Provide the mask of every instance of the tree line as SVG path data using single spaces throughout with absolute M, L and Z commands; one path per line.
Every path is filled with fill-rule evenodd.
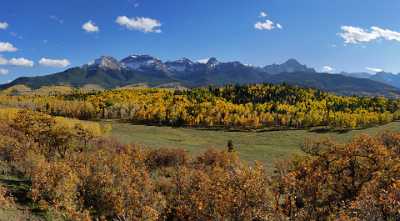
M 387 123 L 400 118 L 400 104 L 399 100 L 376 97 L 339 96 L 318 90 L 282 85 L 259 84 L 242 86 L 236 85 L 230 85 L 223 87 L 215 87 L 181 90 L 159 89 L 118 89 L 92 93 L 75 90 L 71 94 L 57 95 L 32 95 L 14 96 L 4 95 L 0 96 L 0 106 L 25 108 L 50 114 L 87 120 L 94 119 L 121 119 L 131 122 L 148 124 L 212 128 L 245 129 L 278 128 L 278 129 L 297 128 L 326 127 L 333 129 L 346 129 L 363 128 Z

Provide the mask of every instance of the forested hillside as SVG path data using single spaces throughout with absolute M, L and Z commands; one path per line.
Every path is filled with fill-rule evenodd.
M 63 116 L 87 120 L 94 119 L 119 119 L 134 123 L 191 127 L 237 129 L 289 129 L 319 127 L 326 127 L 332 129 L 347 129 L 362 128 L 387 123 L 400 118 L 400 104 L 399 100 L 376 97 L 352 97 L 339 96 L 318 90 L 301 88 L 285 85 L 277 85 L 263 84 L 261 85 L 233 86 L 201 88 L 184 90 L 158 89 L 127 89 L 111 90 L 100 92 L 85 92 L 77 90 L 64 94 L 42 95 L 38 94 L 17 96 L 4 95 L 0 96 L 0 105 L 11 107 L 21 107 L 58 116 Z

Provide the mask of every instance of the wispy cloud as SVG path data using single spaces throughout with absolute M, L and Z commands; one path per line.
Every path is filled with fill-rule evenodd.
M 397 32 L 389 29 L 385 29 L 375 26 L 371 27 L 370 30 L 352 26 L 342 26 L 341 28 L 342 32 L 338 34 L 340 35 L 339 36 L 343 38 L 345 43 L 348 44 L 352 44 L 365 43 L 381 39 L 386 40 L 400 41 L 400 32 Z
M 63 24 L 64 22 L 64 20 L 54 15 L 50 15 L 49 18 L 54 21 L 60 24 Z
M 8 64 L 15 66 L 28 67 L 32 67 L 34 66 L 34 62 L 28 59 L 24 58 L 13 58 L 8 61 Z
M 254 28 L 258 30 L 272 30 L 276 28 L 279 29 L 283 29 L 283 27 L 280 23 L 276 23 L 269 19 L 267 19 L 263 21 L 259 21 L 254 24 Z M 261 11 L 259 15 L 259 18 L 262 18 L 264 19 L 269 16 L 268 15 L 265 11 Z
M 9 70 L 1 68 L 0 69 L 0 75 L 7 75 L 9 72 Z
M 6 22 L 0 22 L 0 29 L 4 30 L 8 28 L 9 24 Z
M 141 31 L 145 33 L 160 33 L 162 32 L 160 28 L 163 25 L 158 20 L 150 18 L 142 17 L 128 18 L 130 17 L 124 16 L 120 16 L 116 18 L 116 23 L 130 30 L 134 30 Z
M 380 68 L 366 67 L 365 69 L 372 72 L 378 73 L 379 72 L 383 72 L 384 70 Z
M 90 21 L 87 22 L 82 25 L 82 29 L 85 30 L 85 31 L 90 33 L 91 32 L 99 32 L 99 30 L 100 30 L 98 26 L 90 20 Z
M 0 65 L 6 65 L 8 62 L 8 60 L 0 56 Z
M 264 18 L 268 16 L 268 14 L 264 11 L 260 12 L 260 13 L 259 17 Z
M 136 0 L 128 0 L 129 3 L 135 8 L 139 7 L 140 5 L 140 3 Z
M 17 48 L 13 46 L 14 45 L 8 42 L 0 42 L 0 52 L 14 52 L 18 50 Z
M 42 58 L 39 60 L 39 64 L 43 66 L 52 67 L 59 67 L 61 68 L 69 66 L 70 64 L 69 60 L 65 59 L 54 59 L 46 58 Z
M 275 28 L 276 26 L 273 24 L 275 23 L 270 20 L 266 20 L 263 22 L 258 22 L 254 25 L 255 29 L 262 30 L 271 30 Z

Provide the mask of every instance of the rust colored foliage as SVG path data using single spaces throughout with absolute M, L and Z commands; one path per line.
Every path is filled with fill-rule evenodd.
M 100 136 L 96 127 L 89 127 L 78 122 L 62 120 L 40 113 L 28 111 L 16 112 L 12 119 L 0 120 L 0 165 L 7 165 L 9 175 L 18 176 L 29 182 L 30 189 L 26 197 L 32 200 L 40 209 L 55 211 L 63 216 L 67 220 L 183 220 L 375 220 L 400 220 L 400 133 L 385 132 L 375 138 L 365 135 L 354 138 L 349 144 L 339 144 L 329 140 L 307 140 L 301 148 L 306 152 L 307 156 L 285 161 L 277 166 L 276 174 L 268 174 L 262 164 L 242 162 L 237 153 L 232 149 L 225 151 L 210 149 L 196 156 L 190 156 L 186 151 L 178 149 L 163 149 L 152 150 L 133 145 L 128 145 Z M 0 186 L 0 203 L 10 202 L 10 194 L 6 187 Z
M 276 194 L 278 202 L 285 202 L 275 208 L 295 220 L 321 220 L 345 218 L 359 220 L 400 220 L 400 157 L 398 152 L 400 137 L 398 133 L 387 132 L 375 137 L 364 135 L 358 137 L 348 144 L 336 144 L 331 141 L 319 142 L 308 145 L 307 149 L 311 150 L 312 156 L 291 163 L 289 167 L 281 169 L 282 175 L 276 178 Z

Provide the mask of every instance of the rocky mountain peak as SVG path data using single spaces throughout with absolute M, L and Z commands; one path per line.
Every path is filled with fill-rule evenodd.
M 274 74 L 285 73 L 304 72 L 309 72 L 316 73 L 315 69 L 311 68 L 309 68 L 305 65 L 302 64 L 295 59 L 290 59 L 285 62 L 281 64 L 277 64 L 269 65 L 265 66 L 264 69 L 267 73 Z
M 214 67 L 220 63 L 215 57 L 211 57 L 207 62 L 207 65 L 211 67 Z
M 161 69 L 163 68 L 163 64 L 162 61 L 156 58 L 149 55 L 131 55 L 121 60 L 121 62 L 120 62 L 124 68 L 131 70 L 139 70 L 146 69 L 150 68 Z
M 89 68 L 100 68 L 108 70 L 120 70 L 121 68 L 121 66 L 119 62 L 114 58 L 110 56 L 101 56 L 100 58 L 96 59 L 95 59 L 93 63 L 89 64 Z

